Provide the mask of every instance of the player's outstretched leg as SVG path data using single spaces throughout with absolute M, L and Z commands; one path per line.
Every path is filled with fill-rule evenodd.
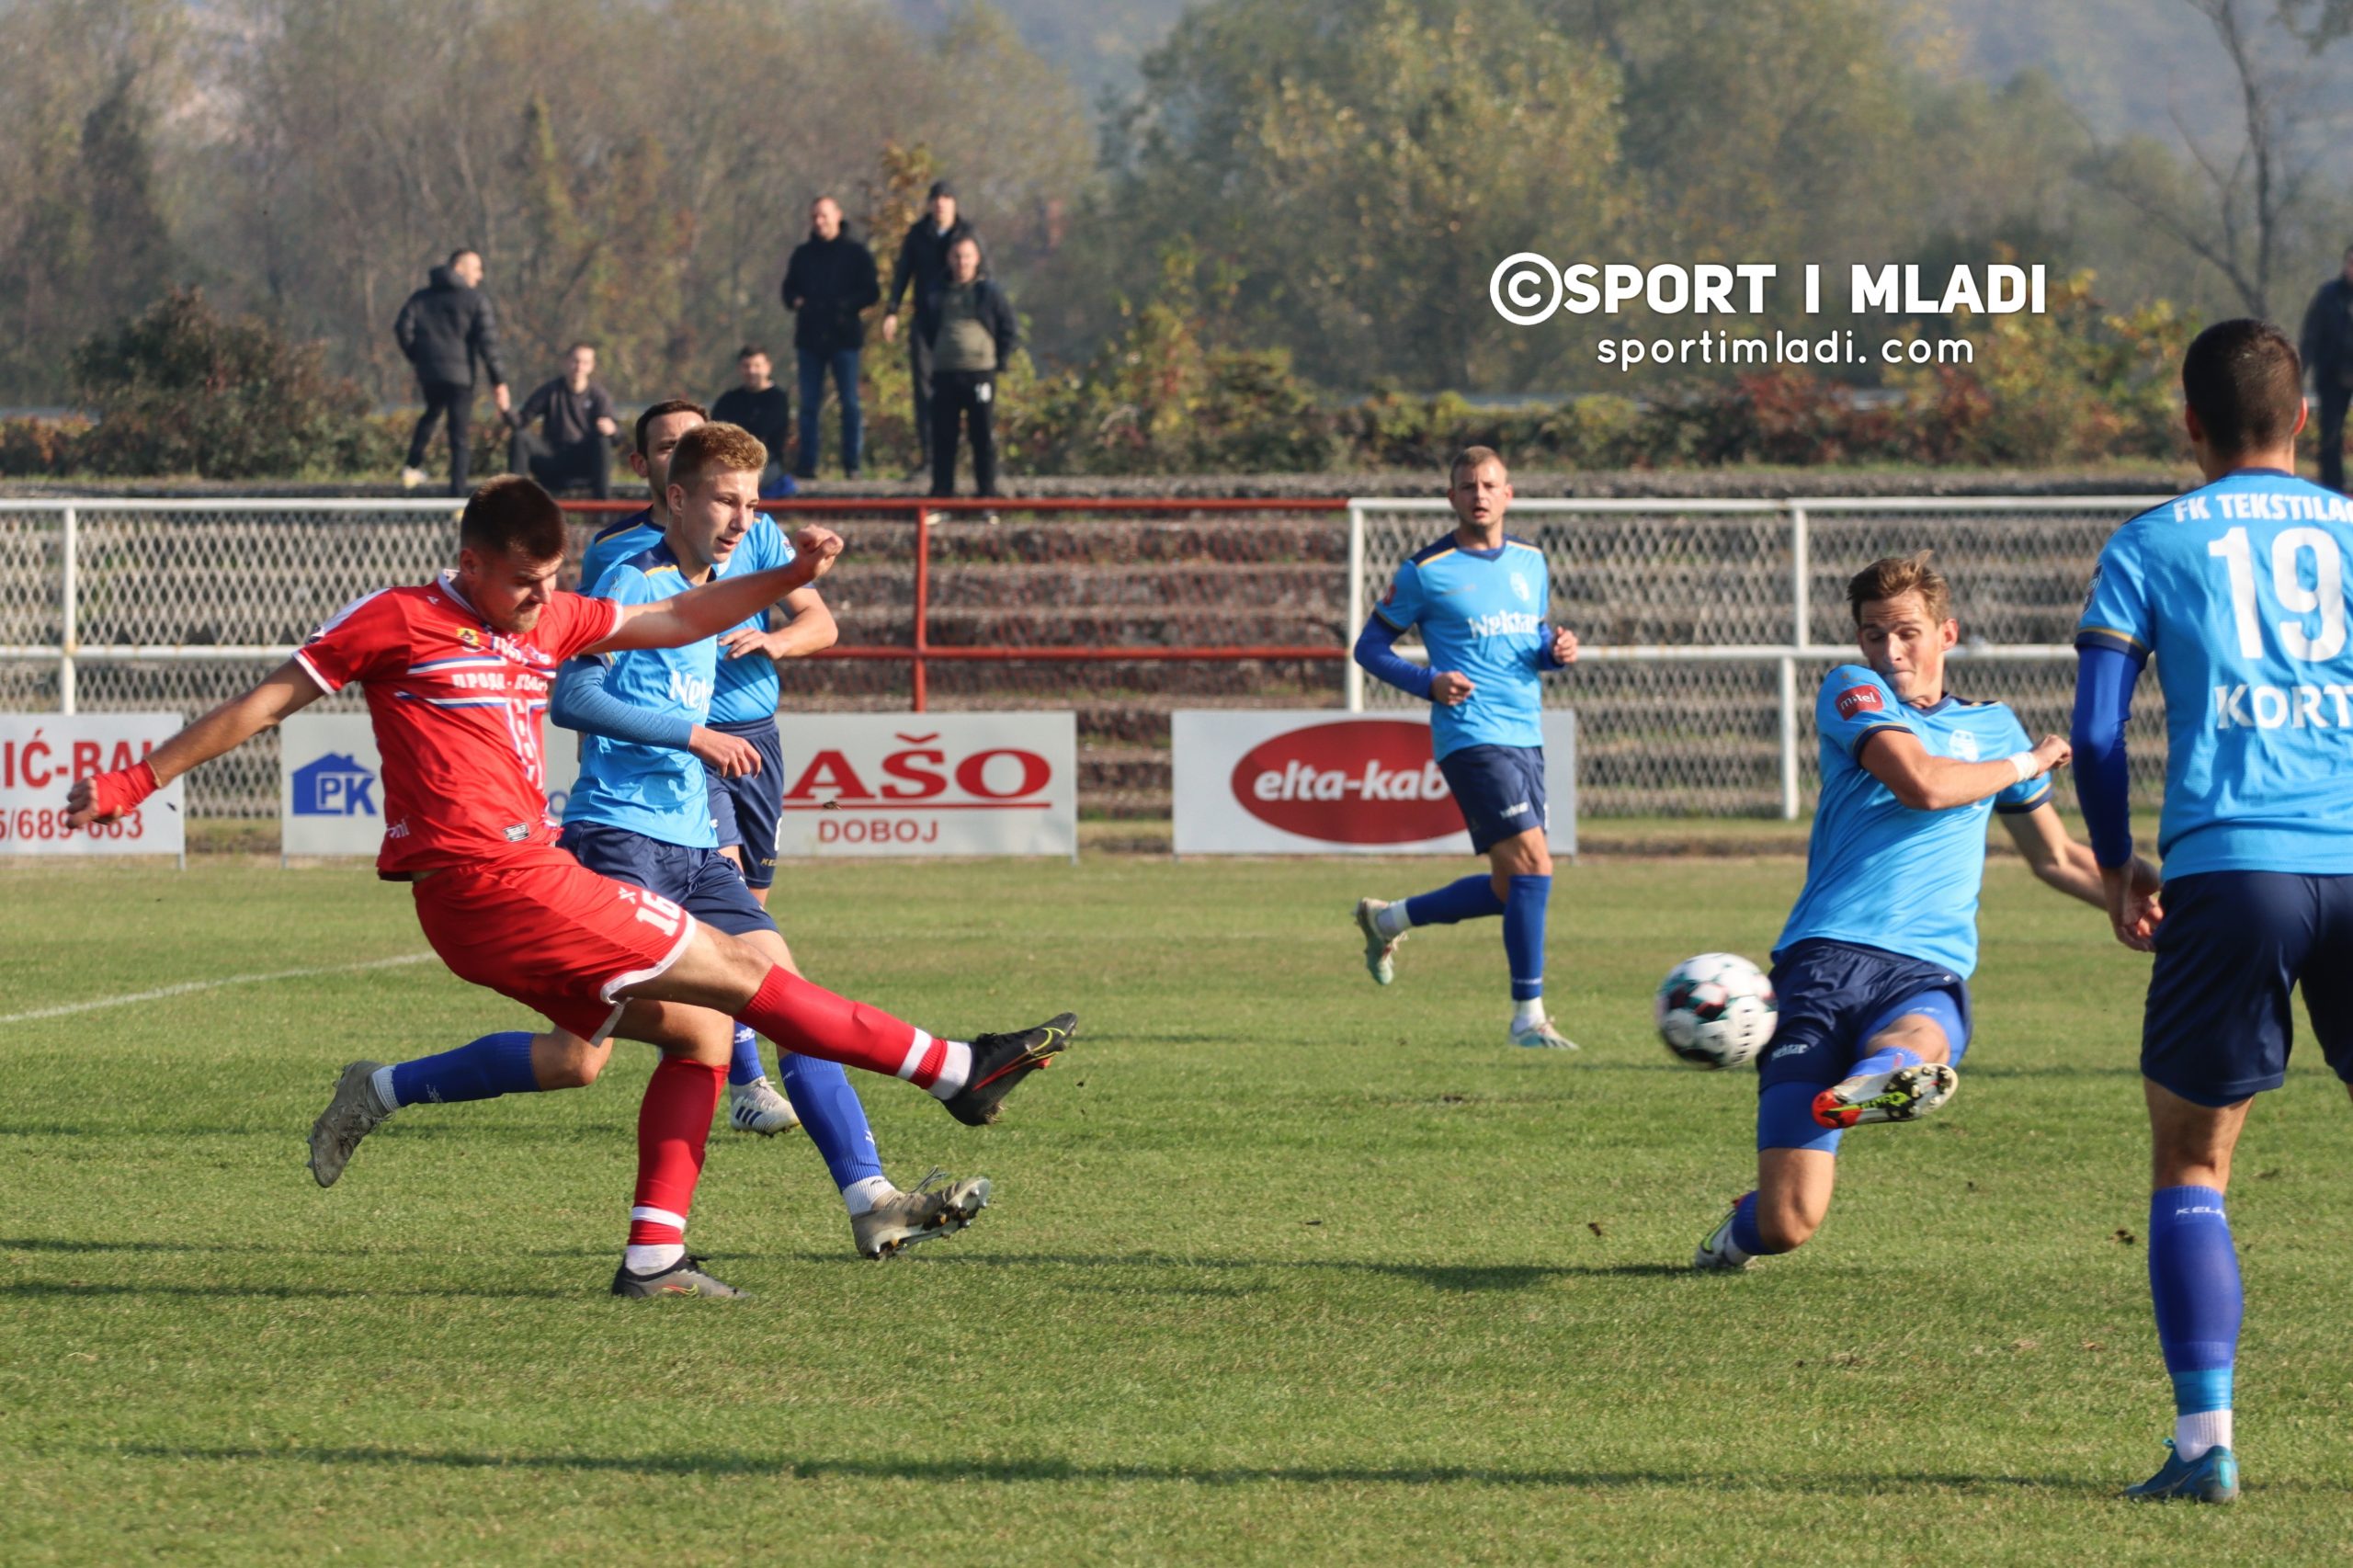
M 838 995 L 778 966 L 745 941 L 698 924 L 684 950 L 663 972 L 615 994 L 627 997 L 679 1002 L 728 1013 L 789 1051 L 909 1080 L 943 1102 L 953 1116 L 971 1126 L 994 1122 L 1010 1089 L 1068 1047 L 1076 1033 L 1075 1015 L 1064 1013 L 1031 1028 L 1006 1034 L 983 1034 L 968 1042 L 938 1039 L 881 1010 Z
M 541 1085 L 532 1060 L 536 1037 L 522 1031 L 506 1031 L 479 1038 L 461 1048 L 395 1065 L 365 1061 L 349 1063 L 343 1070 L 329 1105 L 314 1122 L 310 1136 L 310 1167 L 318 1185 L 330 1187 L 338 1179 L 358 1144 L 402 1107 L 421 1102 L 455 1103 L 568 1086 L 569 1083 Z
M 731 1125 L 738 1130 L 769 1137 L 801 1126 L 801 1119 L 792 1101 L 769 1081 L 760 1062 L 757 1035 L 746 1026 L 735 1025 L 727 1091 Z

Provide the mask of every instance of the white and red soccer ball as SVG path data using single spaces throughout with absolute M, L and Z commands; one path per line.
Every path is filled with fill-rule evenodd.
M 1778 1020 L 1777 1000 L 1769 979 L 1750 961 L 1733 953 L 1705 953 L 1685 960 L 1670 971 L 1656 992 L 1656 1024 L 1666 1049 L 1683 1062 L 1711 1070 L 1737 1066 L 1751 1061 L 1771 1039 Z

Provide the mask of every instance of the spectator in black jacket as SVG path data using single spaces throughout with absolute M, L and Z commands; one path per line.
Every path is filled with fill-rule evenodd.
M 2353 404 L 2353 246 L 2343 254 L 2341 274 L 2317 290 L 2302 324 L 2300 350 L 2318 401 L 2319 483 L 2326 488 L 2344 492 L 2344 439 L 2348 406 Z
M 476 359 L 491 380 L 495 404 L 502 416 L 509 411 L 510 394 L 499 356 L 494 309 L 481 288 L 484 268 L 479 253 L 466 247 L 453 252 L 446 264 L 432 270 L 427 286 L 410 295 L 392 327 L 397 344 L 415 369 L 424 409 L 416 424 L 401 480 L 405 488 L 424 483 L 426 447 L 436 424 L 447 415 L 450 454 L 450 494 L 468 494 L 471 417 Z
M 1012 305 L 994 281 L 982 275 L 980 242 L 967 234 L 949 247 L 947 276 L 920 304 L 917 331 L 930 348 L 934 377 L 932 495 L 953 495 L 960 418 L 969 422 L 977 492 L 981 496 L 995 495 L 995 384 L 997 372 L 1008 364 L 1019 337 Z M 995 513 L 987 513 L 983 520 L 995 523 Z
M 922 315 L 923 303 L 946 276 L 948 250 L 958 242 L 976 237 L 970 224 L 961 217 L 953 187 L 942 180 L 930 187 L 927 214 L 910 227 L 901 244 L 883 325 L 885 342 L 896 340 L 900 302 L 912 287 L 917 311 L 915 328 L 909 340 L 909 361 L 913 384 L 914 421 L 919 450 L 933 451 L 932 427 L 933 381 L 928 336 Z
M 596 499 L 610 498 L 611 440 L 619 427 L 608 390 L 594 380 L 597 351 L 584 341 L 568 349 L 566 371 L 536 388 L 515 415 L 508 466 L 512 472 L 526 473 L 550 492 L 558 492 L 573 483 L 585 483 Z M 538 432 L 529 428 L 535 420 L 541 423 Z
M 711 406 L 710 421 L 736 425 L 751 432 L 767 449 L 770 456 L 759 481 L 759 494 L 763 498 L 794 494 L 786 479 L 785 455 L 791 420 L 788 392 L 772 380 L 772 359 L 763 346 L 748 344 L 738 351 L 740 383 L 719 395 Z
M 859 358 L 863 344 L 862 312 L 879 302 L 881 296 L 876 266 L 870 248 L 847 233 L 838 202 L 822 196 L 812 206 L 811 237 L 793 250 L 781 287 L 784 305 L 796 315 L 794 338 L 801 401 L 796 477 L 813 480 L 819 455 L 819 416 L 826 375 L 832 375 L 840 406 L 842 459 L 847 476 L 858 478 L 862 459 L 862 414 L 858 397 Z

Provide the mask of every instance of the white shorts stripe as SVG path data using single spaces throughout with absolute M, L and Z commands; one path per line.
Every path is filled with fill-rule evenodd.
M 607 981 L 599 991 L 599 999 L 608 1003 L 616 1002 L 620 992 L 629 987 L 660 976 L 676 964 L 694 939 L 697 925 L 691 916 L 686 916 L 676 940 L 665 957 L 654 966 L 617 975 Z
M 651 1206 L 635 1206 L 631 1210 L 630 1218 L 632 1222 L 647 1222 L 667 1226 L 683 1232 L 687 1224 L 686 1216 Z
M 917 1028 L 913 1033 L 913 1040 L 904 1061 L 896 1071 L 896 1076 L 904 1080 L 911 1080 L 920 1066 L 933 1041 L 933 1037 Z

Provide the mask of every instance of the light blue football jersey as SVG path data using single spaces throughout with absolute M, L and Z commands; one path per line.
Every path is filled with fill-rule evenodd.
M 2048 776 L 2022 781 L 1979 803 L 1931 812 L 1906 807 L 1857 760 L 1865 739 L 1877 732 L 1897 728 L 1914 735 L 1930 755 L 1967 761 L 1997 760 L 2031 746 L 2016 715 L 2003 704 L 1946 698 L 1923 710 L 1902 702 L 1885 680 L 1866 666 L 1847 664 L 1829 672 L 1816 699 L 1822 790 L 1811 830 L 1806 883 L 1775 947 L 1775 957 L 1802 939 L 1821 938 L 1861 945 L 1941 965 L 1966 978 L 1977 958 L 1976 915 L 1983 877 L 1987 818 L 1994 811 L 2029 812 L 2052 799 Z
M 667 843 L 691 847 L 716 847 L 704 765 L 689 752 L 585 734 L 582 738 L 580 772 L 565 805 L 564 823 L 586 822 L 622 828 Z M 608 695 L 637 708 L 708 723 L 718 654 L 717 639 L 706 638 L 682 647 L 631 650 L 601 655 L 608 666 L 604 687 Z M 595 586 L 594 596 L 630 605 L 657 602 L 676 596 L 688 586 L 668 545 L 655 535 L 654 545 L 611 565 Z
M 1542 744 L 1540 676 L 1550 582 L 1545 557 L 1536 546 L 1509 535 L 1495 551 L 1465 550 L 1449 535 L 1402 562 L 1375 612 L 1394 631 L 1418 627 L 1434 671 L 1459 671 L 1473 683 L 1472 694 L 1460 705 L 1431 704 L 1433 750 L 1437 758 L 1474 744 L 1539 747 Z
M 2353 554 L 2353 502 L 2279 470 L 2245 469 L 2127 521 L 2102 548 L 2075 644 L 2116 649 L 2142 662 L 2154 655 L 2167 714 L 2167 779 L 2158 842 L 2167 877 L 2223 869 L 2353 874 L 2353 790 L 2345 775 L 2353 755 L 2353 649 L 2347 640 L 2347 557 Z
M 709 722 L 734 724 L 774 717 L 781 688 L 775 662 L 759 654 L 732 659 L 720 654 Z M 599 531 L 583 556 L 582 583 L 597 583 L 612 566 L 662 541 L 663 531 L 654 525 L 649 508 Z M 798 556 L 783 528 L 766 513 L 759 514 L 715 577 L 790 565 Z M 735 629 L 767 630 L 766 616 L 749 617 Z

